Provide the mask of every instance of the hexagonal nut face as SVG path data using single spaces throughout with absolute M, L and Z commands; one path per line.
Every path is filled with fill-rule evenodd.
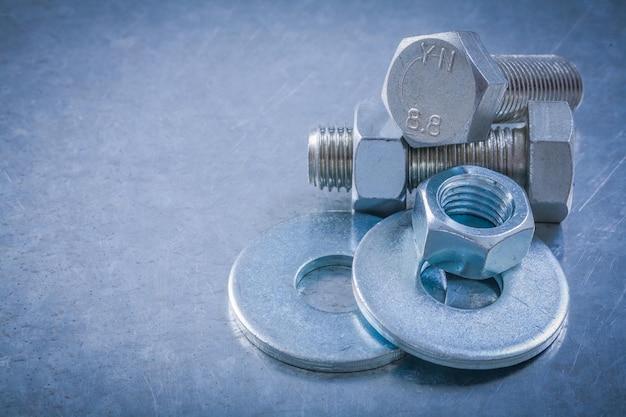
M 527 188 L 529 200 L 537 221 L 558 223 L 566 218 L 571 207 L 574 172 L 574 132 L 572 112 L 567 102 L 537 102 L 528 103 L 529 155 Z
M 438 34 L 406 38 L 402 40 L 391 62 L 383 87 L 382 98 L 389 114 L 403 132 L 409 146 L 420 147 L 485 140 L 506 89 L 506 80 L 475 32 L 448 32 Z
M 534 233 L 534 218 L 524 190 L 510 178 L 485 168 L 470 166 L 459 166 L 435 175 L 418 186 L 416 199 L 412 214 L 412 221 L 417 252 L 429 263 L 459 276 L 472 279 L 484 279 L 495 276 L 519 264 L 526 255 Z
M 354 211 L 372 214 L 383 217 L 404 209 L 406 205 L 406 151 L 401 132 L 390 119 L 380 99 L 370 99 L 362 102 L 356 107 L 353 134 L 353 158 L 352 205 Z

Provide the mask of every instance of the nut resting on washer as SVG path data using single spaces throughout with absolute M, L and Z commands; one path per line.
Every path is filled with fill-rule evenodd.
M 424 260 L 449 272 L 466 278 L 479 279 L 490 278 L 519 264 L 526 255 L 534 233 L 534 221 L 531 209 L 524 190 L 510 178 L 485 168 L 473 166 L 459 166 L 430 177 L 419 185 L 412 217 L 417 252 Z
M 437 364 L 464 369 L 490 369 L 511 366 L 532 358 L 548 347 L 558 336 L 565 323 L 569 301 L 567 281 L 558 261 L 547 246 L 537 238 L 533 239 L 527 255 L 518 266 L 501 273 L 501 294 L 492 304 L 481 308 L 463 309 L 446 305 L 427 292 L 419 274 L 425 262 L 416 254 L 410 212 L 400 212 L 381 221 L 363 238 L 355 254 L 352 271 L 355 297 L 361 311 L 371 325 L 387 339 L 410 354 Z

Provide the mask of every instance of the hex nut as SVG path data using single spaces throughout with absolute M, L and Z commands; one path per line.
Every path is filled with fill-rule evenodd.
M 571 207 L 574 172 L 574 132 L 572 112 L 567 102 L 528 102 L 528 124 L 529 134 L 527 188 L 529 200 L 536 218 L 544 222 L 560 222 L 567 217 Z
M 369 99 L 361 102 L 356 106 L 353 133 L 353 167 L 352 190 L 352 206 L 354 211 L 372 214 L 383 217 L 401 210 L 405 209 L 407 175 L 406 170 L 406 149 L 402 139 L 402 133 L 391 120 L 382 103 L 379 99 Z
M 507 81 L 475 32 L 447 32 L 437 34 L 406 38 L 401 41 L 394 55 L 383 86 L 382 99 L 389 114 L 402 131 L 408 144 L 413 147 L 435 146 L 481 140 L 487 137 L 492 122 L 506 90 Z
M 528 251 L 534 232 L 534 221 L 532 212 L 524 190 L 510 178 L 485 168 L 465 165 L 452 168 L 430 177 L 418 186 L 415 203 L 412 214 L 412 222 L 417 253 L 431 264 L 462 277 L 474 279 L 483 279 L 495 276 L 519 264 Z

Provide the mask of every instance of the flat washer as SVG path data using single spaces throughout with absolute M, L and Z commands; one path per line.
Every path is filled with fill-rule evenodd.
M 358 309 L 349 312 L 333 313 L 322 311 L 312 307 L 302 300 L 296 289 L 297 281 L 307 272 L 323 266 L 344 262 L 349 266 L 357 246 L 366 232 L 381 219 L 373 216 L 343 212 L 324 212 L 297 217 L 276 226 L 265 233 L 260 239 L 243 250 L 233 265 L 229 280 L 229 297 L 232 310 L 242 331 L 253 344 L 272 357 L 301 368 L 331 372 L 347 372 L 375 368 L 391 362 L 402 356 L 403 352 L 380 336 L 365 320 Z
M 378 223 L 363 239 L 355 255 L 353 265 L 353 287 L 357 304 L 368 321 L 386 338 L 410 354 L 441 365 L 466 369 L 490 369 L 510 366 L 527 360 L 545 350 L 558 335 L 566 320 L 569 298 L 567 282 L 559 263 L 546 245 L 537 238 L 533 238 L 528 254 L 519 265 L 501 274 L 502 289 L 500 297 L 492 304 L 478 309 L 460 309 L 448 306 L 432 298 L 423 287 L 419 274 L 424 262 L 416 253 L 411 222 L 411 212 L 407 211 L 395 214 Z

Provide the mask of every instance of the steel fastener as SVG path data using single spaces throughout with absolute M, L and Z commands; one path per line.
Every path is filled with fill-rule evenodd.
M 413 147 L 434 146 L 480 140 L 488 135 L 490 124 L 519 120 L 525 115 L 527 103 L 534 100 L 549 101 L 567 101 L 571 109 L 575 109 L 582 99 L 583 87 L 580 74 L 574 65 L 563 57 L 552 55 L 490 55 L 475 32 L 446 32 L 437 34 L 406 38 L 401 41 L 392 59 L 383 87 L 382 98 L 391 117 L 401 129 L 408 144 Z
M 493 126 L 486 140 L 476 142 L 425 148 L 412 148 L 405 145 L 403 153 L 397 150 L 398 137 L 388 139 L 384 137 L 379 138 L 379 148 L 384 147 L 388 162 L 379 167 L 375 164 L 367 166 L 353 150 L 353 129 L 318 128 L 311 131 L 309 137 L 309 158 L 308 162 L 309 182 L 319 188 L 352 190 L 354 203 L 361 197 L 356 190 L 362 180 L 375 181 L 394 160 L 398 165 L 393 170 L 403 170 L 406 181 L 406 190 L 394 183 L 386 185 L 382 180 L 377 195 L 368 195 L 369 201 L 378 202 L 379 210 L 372 210 L 376 215 L 389 215 L 396 211 L 387 207 L 395 208 L 405 203 L 405 191 L 415 189 L 419 183 L 432 175 L 458 165 L 476 165 L 491 169 L 509 176 L 526 189 L 536 222 L 559 222 L 567 217 L 571 206 L 574 169 L 573 148 L 574 133 L 572 112 L 566 102 L 529 102 L 526 127 Z M 394 134 L 384 107 L 375 100 L 367 100 L 357 106 L 355 119 L 363 120 L 361 124 L 369 126 L 371 131 L 377 131 L 376 126 L 384 126 L 388 137 Z M 357 165 L 362 173 L 369 172 L 358 177 L 353 175 L 353 168 Z M 362 211 L 357 205 L 353 204 L 355 211 Z M 370 123 L 364 121 L 369 117 Z
M 547 246 L 537 238 L 533 239 L 528 254 L 519 265 L 500 275 L 501 294 L 493 304 L 478 309 L 460 309 L 443 304 L 428 293 L 418 278 L 426 263 L 416 254 L 410 211 L 405 211 L 386 218 L 373 227 L 362 240 L 355 254 L 353 264 L 353 287 L 359 308 L 369 323 L 386 338 L 410 354 L 441 365 L 469 369 L 487 369 L 511 366 L 527 360 L 543 351 L 556 339 L 565 322 L 569 300 L 567 281 L 557 260 Z
M 296 291 L 297 284 L 308 272 L 324 266 L 341 265 L 350 266 L 356 246 L 368 230 L 380 220 L 376 217 L 344 212 L 329 212 L 304 215 L 284 222 L 267 231 L 259 240 L 251 244 L 240 253 L 231 270 L 228 287 L 230 304 L 240 328 L 249 340 L 268 355 L 292 365 L 307 369 L 330 372 L 348 372 L 369 369 L 384 365 L 402 356 L 403 352 L 385 340 L 367 325 L 359 310 L 337 313 L 318 310 L 303 301 Z
M 533 215 L 524 190 L 510 178 L 485 168 L 473 166 L 458 166 L 432 176 L 418 186 L 412 218 L 417 254 L 430 264 L 464 278 L 483 279 L 493 277 L 519 264 L 526 255 L 535 230 Z
M 406 147 L 402 139 L 401 132 L 389 118 L 380 100 L 368 99 L 356 105 L 353 128 L 318 128 L 310 130 L 309 141 L 309 182 L 323 189 L 343 188 L 352 192 L 352 205 L 355 211 L 385 216 L 405 208 L 406 188 L 407 181 L 406 172 Z

